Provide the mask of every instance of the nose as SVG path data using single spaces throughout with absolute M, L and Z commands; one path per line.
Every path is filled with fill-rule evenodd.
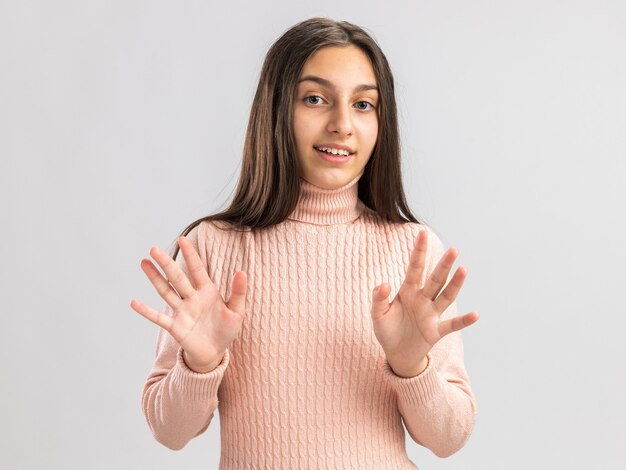
M 327 128 L 329 132 L 341 135 L 352 135 L 353 131 L 353 125 L 350 105 L 340 104 L 336 104 L 330 115 L 330 117 Z

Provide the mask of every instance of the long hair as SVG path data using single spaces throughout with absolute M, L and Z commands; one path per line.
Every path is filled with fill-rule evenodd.
M 365 206 L 374 211 L 382 218 L 393 223 L 419 222 L 409 209 L 403 189 L 401 173 L 400 144 L 393 76 L 386 57 L 374 39 L 360 27 L 345 21 L 338 22 L 327 18 L 315 17 L 298 23 L 285 32 L 270 48 L 265 58 L 251 109 L 244 143 L 242 165 L 234 196 L 230 206 L 221 212 L 198 219 L 186 227 L 180 235 L 185 235 L 201 222 L 210 220 L 227 222 L 229 230 L 243 231 L 267 228 L 283 222 L 297 206 L 300 190 L 299 167 L 293 130 L 293 104 L 299 78 L 305 63 L 312 54 L 324 47 L 353 45 L 361 49 L 371 61 L 379 90 L 379 123 L 377 140 L 371 156 L 358 183 L 358 196 Z M 176 242 L 171 256 L 175 259 L 180 247 Z

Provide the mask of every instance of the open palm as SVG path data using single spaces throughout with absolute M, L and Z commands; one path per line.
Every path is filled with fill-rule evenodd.
M 423 283 L 427 246 L 427 231 L 423 230 L 419 233 L 412 252 L 405 279 L 391 304 L 387 302 L 391 287 L 385 283 L 380 285 L 374 292 L 371 313 L 375 335 L 388 357 L 418 360 L 424 358 L 436 343 L 446 335 L 475 323 L 479 317 L 478 312 L 472 312 L 446 320 L 441 320 L 441 314 L 452 304 L 461 288 L 468 270 L 461 266 L 457 270 L 448 285 L 442 290 L 458 252 L 455 248 L 451 248 L 444 253 L 429 278 Z
M 236 272 L 232 282 L 232 293 L 228 303 L 224 302 L 217 288 L 210 278 L 193 246 L 186 237 L 179 237 L 179 243 L 191 280 L 174 260 L 160 248 L 154 246 L 149 252 L 167 275 L 167 280 L 149 259 L 142 259 L 141 267 L 159 294 L 171 308 L 174 313 L 171 317 L 134 299 L 131 302 L 131 307 L 149 320 L 168 331 L 194 363 L 203 366 L 215 364 L 216 358 L 221 359 L 224 352 L 239 332 L 244 317 L 245 297 L 247 286 L 247 277 L 245 272 Z

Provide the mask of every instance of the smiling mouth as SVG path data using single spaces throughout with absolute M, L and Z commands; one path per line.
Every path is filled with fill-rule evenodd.
M 346 150 L 324 147 L 318 147 L 314 146 L 314 149 L 318 151 L 332 156 L 343 157 L 347 157 L 352 155 L 356 152 L 350 152 Z
M 327 162 L 334 164 L 343 164 L 351 160 L 354 154 L 350 154 L 346 155 L 329 153 L 330 152 L 323 151 L 315 147 L 316 152 L 318 153 L 319 157 Z

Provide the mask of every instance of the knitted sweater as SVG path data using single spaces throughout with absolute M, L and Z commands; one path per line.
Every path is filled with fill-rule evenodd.
M 374 334 L 370 312 L 374 287 L 386 281 L 392 286 L 389 302 L 394 298 L 404 280 L 413 244 L 420 230 L 428 230 L 427 272 L 429 276 L 445 250 L 440 240 L 428 226 L 415 223 L 394 224 L 384 221 L 358 199 L 358 181 L 362 173 L 341 188 L 330 190 L 318 187 L 302 179 L 299 203 L 287 220 L 266 230 L 239 232 L 221 230 L 215 226 L 224 222 L 203 221 L 187 235 L 224 299 L 229 300 L 232 275 L 242 269 L 249 277 L 242 329 L 215 370 L 199 374 L 186 367 L 179 344 L 163 328 L 158 331 L 155 360 L 142 391 L 142 409 L 156 441 L 176 451 L 208 429 L 215 411 L 219 410 L 221 443 L 220 469 L 414 469 L 418 467 L 407 457 L 403 422 L 413 440 L 443 458 L 461 449 L 472 432 L 476 416 L 476 404 L 464 365 L 462 338 L 459 331 L 445 336 L 429 351 L 427 368 L 415 377 L 404 378 L 394 374 Z M 457 314 L 456 301 L 441 316 L 445 319 Z M 182 254 L 177 257 L 177 262 L 188 275 Z M 164 311 L 171 316 L 171 308 L 165 303 Z

